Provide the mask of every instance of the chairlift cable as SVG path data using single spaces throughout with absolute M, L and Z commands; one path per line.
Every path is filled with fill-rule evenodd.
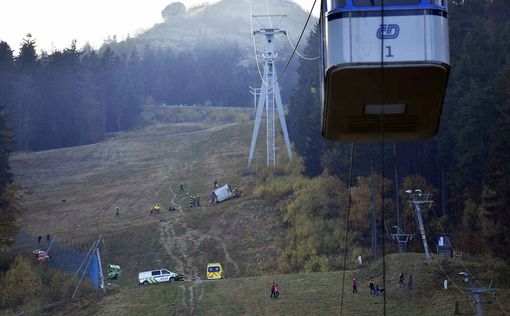
M 473 280 L 482 288 L 486 287 L 474 276 L 474 275 L 463 262 L 462 258 L 459 258 L 459 261 L 471 278 Z M 443 235 L 446 235 L 445 231 L 438 217 L 434 207 L 429 208 L 431 209 L 437 221 Z M 496 300 L 500 308 L 504 315 L 508 315 L 508 314 L 499 301 L 500 300 Z M 451 245 L 452 251 L 455 251 L 453 247 L 453 245 Z
M 504 308 L 503 307 L 501 303 L 497 297 L 494 297 L 494 301 L 496 301 L 501 310 L 505 316 L 509 315 L 508 314 Z
M 474 277 L 474 274 L 471 273 L 467 267 L 463 262 L 461 258 L 458 259 L 466 271 L 477 284 L 481 286 L 479 287 L 484 287 L 483 284 L 480 283 L 477 278 Z M 429 208 L 431 209 L 437 221 L 443 235 L 446 235 L 445 231 L 435 211 L 435 208 L 433 207 Z M 451 245 L 452 251 L 454 251 L 453 245 Z
M 341 294 L 340 311 L 340 315 L 344 314 L 343 313 L 344 294 L 345 290 L 344 288 L 345 284 L 346 266 L 346 262 L 348 246 L 349 221 L 351 205 L 351 187 L 352 177 L 353 165 L 354 147 L 354 143 L 355 142 L 351 143 L 351 148 L 349 168 L 348 182 L 347 195 L 347 211 L 345 221 L 345 234 L 344 249 L 343 266 L 342 279 Z
M 445 276 L 454 287 L 464 294 L 467 300 L 468 301 L 475 312 L 476 314 L 476 308 L 471 300 L 469 296 L 463 289 L 458 286 L 448 274 L 441 264 L 439 262 L 436 257 L 437 256 L 432 255 L 431 257 L 435 260 L 434 261 L 443 273 Z M 429 246 L 429 252 L 432 253 L 432 251 Z
M 463 289 L 454 282 L 452 277 L 450 277 L 450 276 L 439 262 L 436 257 L 437 256 L 432 255 L 431 256 L 434 260 L 434 261 L 444 275 L 451 284 L 465 296 L 468 301 L 475 312 L 476 312 L 476 309 L 469 296 Z M 413 217 L 416 224 L 418 221 L 417 216 L 413 210 Z M 428 247 L 429 252 L 432 254 L 432 250 Z

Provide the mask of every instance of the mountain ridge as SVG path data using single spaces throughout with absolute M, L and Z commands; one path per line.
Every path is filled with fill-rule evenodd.
M 297 4 L 289 0 L 268 0 L 267 8 L 264 2 L 256 2 L 252 0 L 223 0 L 217 2 L 194 6 L 187 8 L 182 2 L 173 2 L 166 6 L 162 11 L 163 22 L 157 23 L 152 27 L 137 35 L 120 42 L 109 43 L 116 51 L 128 54 L 135 50 L 143 48 L 170 49 L 176 52 L 186 52 L 193 51 L 202 47 L 215 47 L 230 44 L 235 44 L 253 54 L 253 44 L 251 22 L 254 30 L 261 28 L 263 23 L 265 28 L 272 25 L 287 30 L 290 38 L 295 44 L 309 14 Z M 287 39 L 280 37 L 275 43 L 276 50 L 284 53 L 292 51 Z M 260 22 L 250 20 L 250 12 L 254 15 L 286 15 L 281 21 L 265 18 L 259 18 Z M 306 29 L 304 41 L 318 20 L 313 16 Z M 255 39 L 258 50 L 263 49 L 264 40 L 260 37 Z

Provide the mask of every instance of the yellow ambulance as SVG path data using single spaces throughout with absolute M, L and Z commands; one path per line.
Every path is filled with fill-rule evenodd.
M 223 270 L 221 264 L 219 263 L 209 263 L 207 266 L 207 273 L 206 271 L 207 279 L 210 280 L 220 279 L 224 278 Z

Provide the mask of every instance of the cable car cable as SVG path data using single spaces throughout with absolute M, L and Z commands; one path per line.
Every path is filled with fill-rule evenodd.
M 384 37 L 381 37 L 380 41 L 381 47 L 380 52 L 381 80 L 380 85 L 381 83 L 381 103 L 380 126 L 380 156 L 381 190 L 380 194 L 381 204 L 381 218 L 382 242 L 382 257 L 383 279 L 383 287 L 386 289 L 386 249 L 385 245 L 386 241 L 384 237 L 385 235 L 385 217 L 384 194 L 384 106 L 383 108 L 384 102 Z M 381 25 L 384 25 L 384 6 L 385 4 L 383 0 L 381 2 Z M 383 315 L 386 316 L 386 290 L 383 293 Z
M 320 56 L 314 57 L 307 57 L 299 53 L 298 49 L 297 51 L 297 46 L 294 46 L 290 38 L 289 32 L 287 30 L 286 35 L 286 36 L 292 48 L 296 51 L 296 55 L 297 55 L 301 58 L 307 61 L 312 61 L 317 60 L 321 57 Z
M 309 13 L 306 21 L 304 26 L 303 27 L 297 42 L 296 44 L 296 48 L 298 47 L 301 41 L 307 26 L 312 15 L 312 13 L 315 7 L 317 0 L 314 0 L 312 7 Z M 296 49 L 293 49 L 293 51 L 284 68 L 284 69 L 273 85 L 277 83 L 282 77 L 285 73 L 296 52 Z
M 340 315 L 344 314 L 343 313 L 344 292 L 346 269 L 346 262 L 348 246 L 349 219 L 350 215 L 351 199 L 351 191 L 352 173 L 353 167 L 354 145 L 354 141 L 351 144 L 351 150 L 349 168 L 348 182 L 347 197 L 347 210 L 345 222 L 345 238 L 344 249 L 343 266 L 342 279 L 341 294 L 340 311 Z
M 258 60 L 258 55 L 256 47 L 256 43 L 253 30 L 253 10 L 252 1 L 254 0 L 250 0 L 250 22 L 251 34 L 253 45 L 254 52 L 255 58 L 256 63 L 258 72 L 260 78 L 264 84 L 268 85 L 265 81 L 262 74 Z
M 291 55 L 288 60 L 282 72 L 270 86 L 264 79 L 258 63 L 258 57 L 256 49 L 256 45 L 254 36 L 253 31 L 253 15 L 252 0 L 250 0 L 251 25 L 251 33 L 256 61 L 259 74 L 262 82 L 267 86 L 271 88 L 279 82 L 282 77 L 285 73 L 296 52 L 296 49 L 293 50 Z M 309 13 L 306 21 L 303 27 L 298 40 L 295 47 L 299 46 L 307 26 L 312 15 L 313 10 L 315 7 L 317 0 L 314 0 L 312 7 Z
M 265 0 L 266 10 L 270 23 L 271 27 L 273 28 L 274 26 L 271 18 L 270 13 L 268 2 L 268 0 Z

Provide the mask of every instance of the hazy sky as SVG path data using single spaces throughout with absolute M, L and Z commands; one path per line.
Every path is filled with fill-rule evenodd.
M 149 28 L 155 24 L 162 21 L 161 12 L 166 6 L 176 0 L 0 0 L 0 40 L 8 42 L 12 49 L 18 50 L 21 42 L 27 33 L 31 33 L 37 42 L 38 52 L 42 49 L 49 51 L 68 47 L 73 39 L 78 39 L 78 47 L 82 47 L 88 40 L 95 48 L 99 47 L 108 36 L 116 35 L 119 40 L 124 39 L 128 33 L 134 35 L 141 30 Z M 294 0 L 308 11 L 313 4 L 313 0 Z M 181 0 L 187 7 L 207 1 L 201 0 Z

